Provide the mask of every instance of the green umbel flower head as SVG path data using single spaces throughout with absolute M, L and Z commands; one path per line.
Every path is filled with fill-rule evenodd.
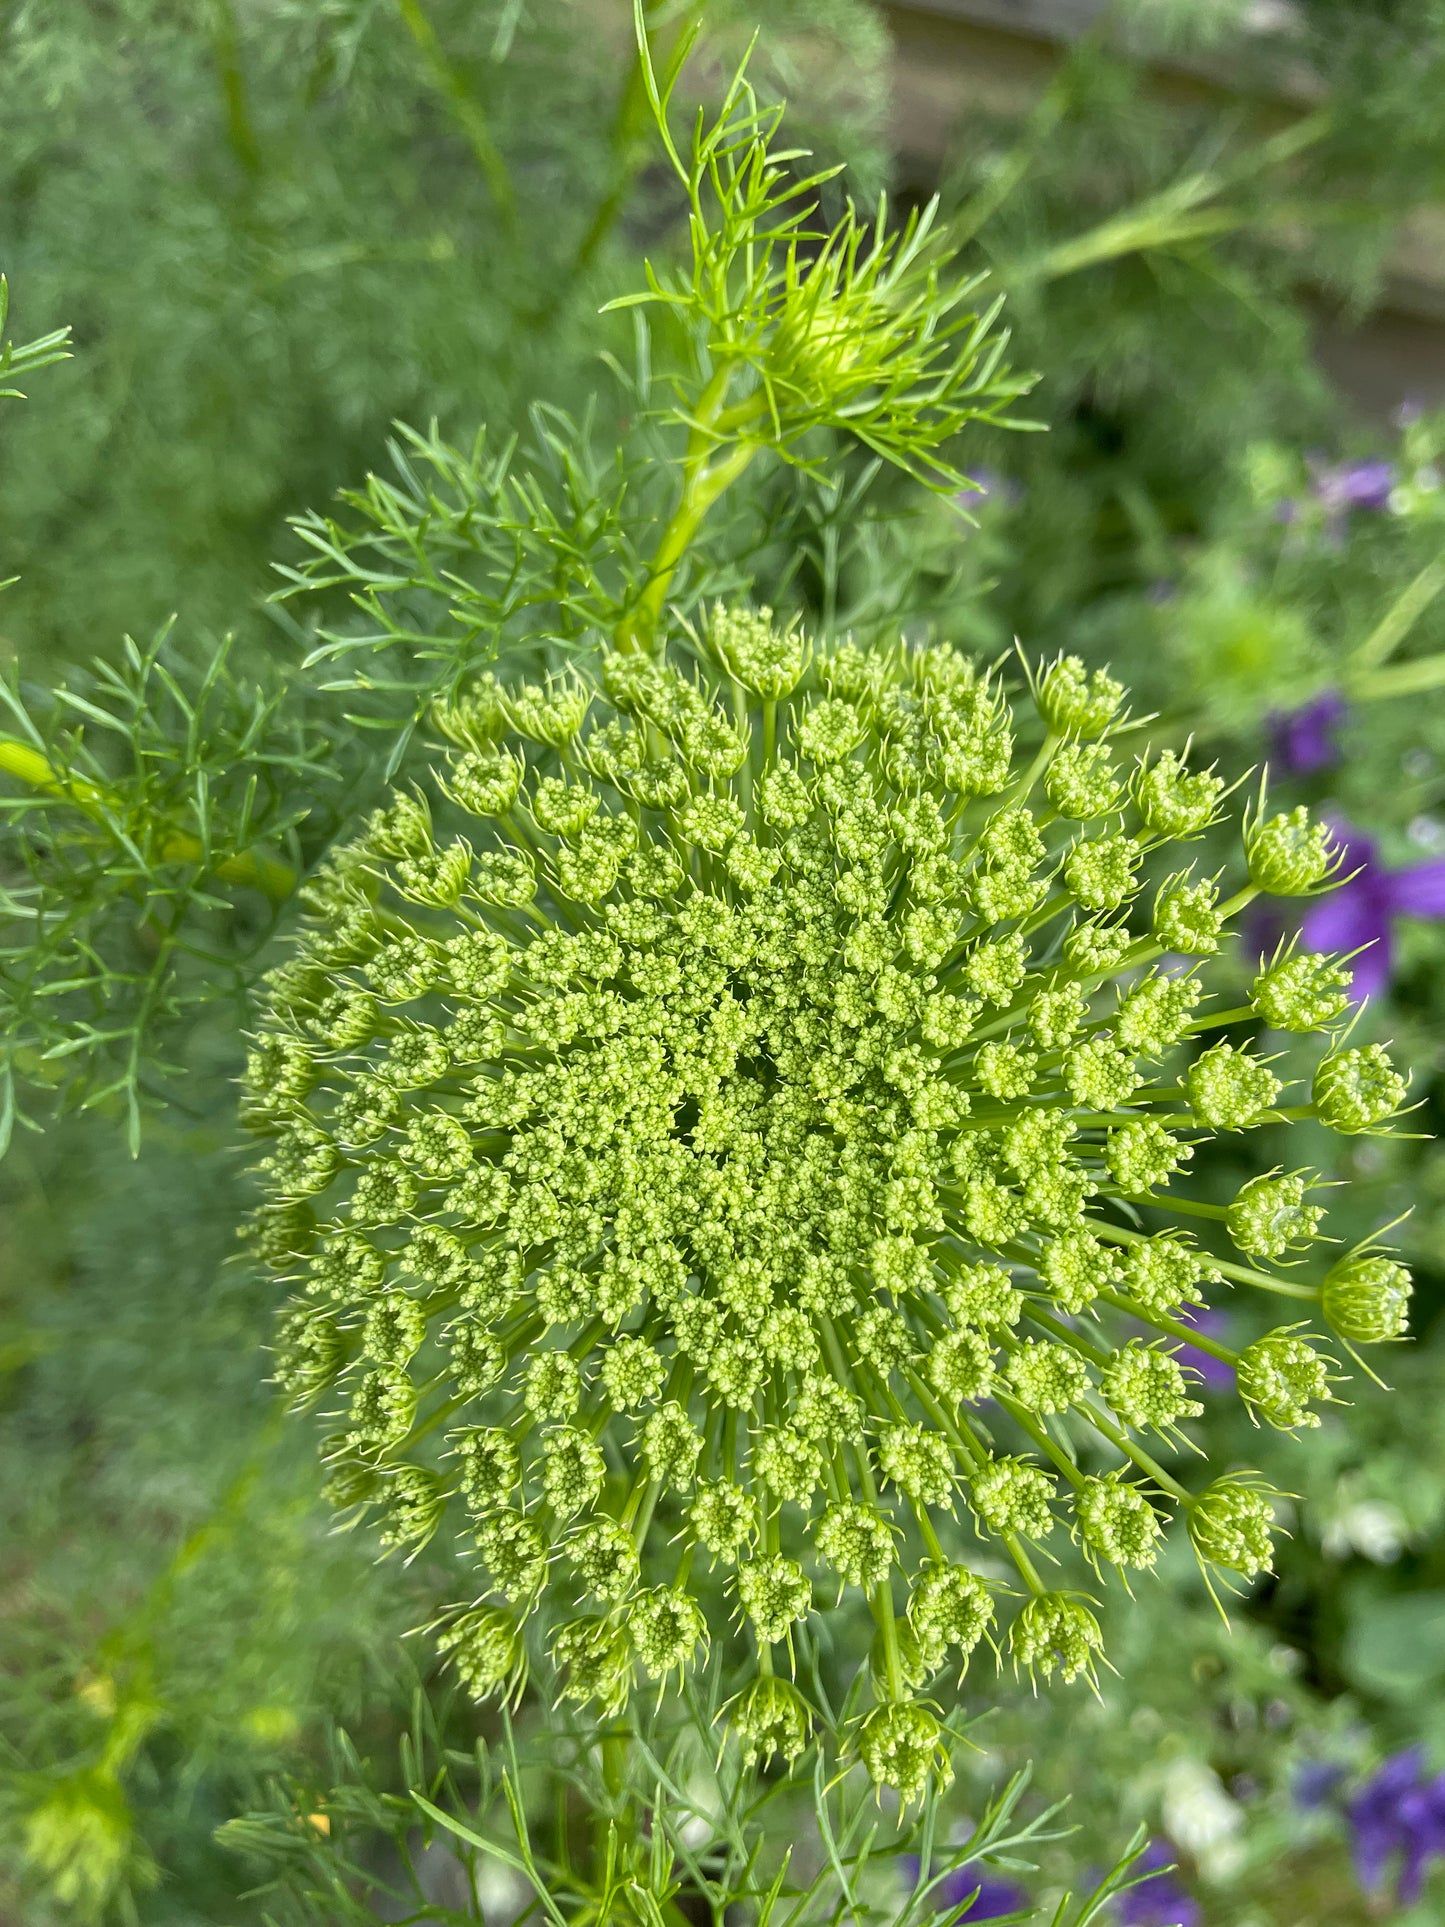
M 566 1695 L 613 1705 L 728 1648 L 718 1586 L 756 1678 L 731 1715 L 750 1753 L 800 1751 L 811 1715 L 780 1675 L 811 1616 L 860 1591 L 875 1615 L 878 1703 L 853 1738 L 875 1775 L 912 1794 L 947 1761 L 937 1717 L 914 1692 L 956 1653 L 965 1665 L 1012 1597 L 1003 1650 L 1043 1679 L 1092 1673 L 1099 1627 L 1081 1596 L 1040 1578 L 1034 1546 L 1074 1540 L 1093 1569 L 1147 1570 L 1174 1509 L 1203 1558 L 1246 1576 L 1267 1567 L 1269 1504 L 1246 1479 L 1191 1494 L 1153 1455 L 1199 1408 L 1175 1352 L 1207 1280 L 1304 1290 L 1269 1267 L 1311 1250 L 1323 1218 L 1306 1174 L 1261 1173 L 1239 1192 L 1218 1264 L 1190 1238 L 1189 1164 L 1202 1140 L 1285 1120 L 1282 1063 L 1211 1036 L 1204 966 L 1160 968 L 1166 951 L 1207 957 L 1242 904 L 1180 866 L 1179 843 L 1209 827 L 1224 785 L 1171 753 L 1116 766 L 1117 686 L 1065 658 L 1038 681 L 1035 715 L 953 650 L 813 645 L 755 613 L 723 613 L 675 659 L 614 652 L 592 673 L 508 687 L 488 677 L 438 718 L 453 747 L 437 776 L 437 802 L 401 794 L 311 887 L 314 919 L 276 988 L 250 1068 L 248 1109 L 274 1140 L 265 1162 L 264 1247 L 297 1282 L 278 1345 L 278 1378 L 298 1402 L 335 1401 L 331 1489 L 341 1503 L 377 1507 L 387 1541 L 410 1548 L 446 1529 L 476 1566 L 479 1599 L 447 1638 L 469 1684 L 517 1678 L 515 1631 L 536 1613 Z M 1259 1340 L 1238 1364 L 1249 1407 L 1275 1425 L 1308 1424 L 1329 1383 L 1325 1361 L 1297 1327 Z M 1386 1064 L 1336 1047 L 1315 1082 L 1321 1116 L 1336 1129 L 1372 1128 L 1399 1099 Z M 1295 817 L 1249 828 L 1248 858 L 1261 881 L 1314 887 L 1330 864 L 1321 834 Z M 1338 978 L 1285 961 L 1260 976 L 1257 1009 L 1269 1026 L 1328 1023 Z M 1338 1331 L 1394 1335 L 1373 1274 L 1333 1282 L 1327 1310 Z M 978 1541 L 1019 1580 L 998 1593 L 967 1565 Z

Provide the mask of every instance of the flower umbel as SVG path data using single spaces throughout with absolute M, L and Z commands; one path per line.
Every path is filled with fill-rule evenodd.
M 1193 931 L 1202 957 L 1250 891 L 1224 904 L 1167 859 L 1216 815 L 1223 782 L 1169 754 L 1109 776 L 1107 744 L 1123 692 L 1066 658 L 1040 680 L 1038 719 L 956 651 L 813 644 L 759 614 L 720 612 L 684 658 L 615 652 L 563 681 L 477 686 L 438 719 L 453 748 L 438 780 L 443 806 L 402 795 L 312 885 L 313 923 L 282 972 L 250 1067 L 248 1113 L 267 1132 L 265 1248 L 297 1283 L 278 1349 L 278 1379 L 299 1402 L 336 1398 L 332 1488 L 342 1504 L 382 1506 L 390 1540 L 410 1545 L 448 1524 L 476 1554 L 482 1596 L 451 1645 L 471 1684 L 514 1678 L 512 1628 L 546 1605 L 565 1693 L 619 1705 L 636 1679 L 665 1680 L 705 1661 L 704 1585 L 726 1585 L 758 1676 L 732 1712 L 747 1749 L 794 1756 L 810 1732 L 808 1711 L 773 1670 L 832 1594 L 861 1589 L 878 1621 L 877 1704 L 855 1739 L 874 1775 L 911 1797 L 948 1770 L 941 1723 L 911 1690 L 985 1638 L 997 1601 L 963 1560 L 965 1522 L 1018 1570 L 1022 1600 L 1008 1643 L 1017 1661 L 1045 1679 L 1093 1674 L 1099 1626 L 1080 1596 L 1042 1583 L 1028 1549 L 1065 1523 L 1095 1569 L 1148 1570 L 1171 1508 L 1183 1509 L 1200 1556 L 1245 1575 L 1268 1567 L 1270 1506 L 1246 1479 L 1192 1494 L 1160 1469 L 1139 1434 L 1167 1432 L 1200 1410 L 1175 1353 L 1213 1265 L 1174 1219 L 1196 1144 L 1282 1119 L 1279 1077 L 1246 1049 L 1210 1041 L 1202 980 L 1158 971 L 1166 940 Z M 1265 1174 L 1241 1191 L 1228 1227 L 1251 1263 L 1229 1275 L 1301 1296 L 1265 1266 L 1317 1234 L 1306 1179 Z M 1308 1423 L 1329 1363 L 1297 1329 L 1258 1342 L 1240 1366 L 1240 1391 L 1273 1424 Z M 1336 1049 L 1316 1096 L 1336 1129 L 1371 1128 L 1396 1101 L 1387 1068 Z M 1311 825 L 1292 817 L 1249 829 L 1250 863 L 1315 887 L 1330 861 Z M 1333 1289 L 1336 1329 L 1396 1331 L 1372 1274 Z M 1055 756 L 1070 762 L 1067 813 L 1042 795 Z M 1259 994 L 1267 1018 L 1286 993 L 1272 979 Z M 1055 1444 L 1064 1427 L 1090 1469 Z

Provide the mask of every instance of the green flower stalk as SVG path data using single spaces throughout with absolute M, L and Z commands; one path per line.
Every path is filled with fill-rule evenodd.
M 1296 816 L 1248 822 L 1251 883 L 1225 902 L 1178 859 L 1220 812 L 1224 782 L 1170 754 L 1123 759 L 1121 688 L 1066 658 L 1035 678 L 1032 710 L 952 648 L 813 643 L 764 611 L 722 610 L 659 657 L 622 651 L 547 683 L 482 680 L 436 716 L 449 745 L 431 793 L 402 792 L 310 886 L 311 921 L 294 958 L 276 971 L 247 1083 L 250 1119 L 272 1135 L 257 1237 L 297 1290 L 281 1326 L 276 1376 L 299 1406 L 328 1400 L 337 1417 L 326 1447 L 337 1503 L 376 1510 L 386 1544 L 413 1550 L 440 1529 L 460 1536 L 480 1597 L 445 1635 L 461 1677 L 479 1691 L 517 1689 L 523 1624 L 551 1625 L 561 1692 L 617 1710 L 635 1687 L 706 1663 L 705 1570 L 721 1569 L 750 1662 L 730 1716 L 750 1756 L 799 1753 L 814 1715 L 785 1673 L 800 1627 L 853 1592 L 875 1617 L 874 1703 L 853 1738 L 874 1777 L 912 1798 L 948 1764 L 928 1681 L 993 1641 L 1037 1678 L 1091 1678 L 1102 1640 L 1088 1601 L 1038 1570 L 1070 1532 L 1095 1573 L 1148 1571 L 1175 1511 L 1203 1561 L 1247 1579 L 1270 1565 L 1270 1494 L 1245 1474 L 1189 1491 L 1153 1454 L 1200 1410 L 1177 1348 L 1189 1337 L 1230 1360 L 1252 1413 L 1284 1429 L 1314 1422 L 1331 1363 L 1295 1324 L 1233 1355 L 1186 1323 L 1205 1283 L 1227 1278 L 1308 1303 L 1319 1290 L 1272 1267 L 1321 1237 L 1308 1173 L 1261 1173 L 1226 1211 L 1188 1195 L 1190 1159 L 1207 1139 L 1311 1114 L 1347 1133 L 1404 1093 L 1373 1055 L 1326 1055 L 1311 1104 L 1281 1111 L 1282 1068 L 1212 1036 L 1203 964 L 1257 885 L 1311 892 L 1329 880 L 1328 839 Z M 1404 1312 L 1400 1273 L 1372 1256 L 1328 1283 L 1324 1315 L 1351 1338 L 1396 1335 Z M 1338 1007 L 1286 956 L 1260 974 L 1254 1008 L 1266 1023 L 1328 1024 Z M 1239 1255 L 1215 1260 L 1189 1234 L 1199 1219 L 1222 1221 Z M 970 1543 L 1016 1573 L 1011 1589 L 969 1568 Z

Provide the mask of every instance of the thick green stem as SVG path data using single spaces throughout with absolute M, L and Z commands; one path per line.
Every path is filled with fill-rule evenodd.
M 1436 559 L 1425 566 L 1397 597 L 1375 628 L 1347 659 L 1343 681 L 1346 692 L 1357 698 L 1383 692 L 1369 688 L 1369 672 L 1376 670 L 1390 657 L 1424 611 L 1445 586 L 1445 559 Z
M 232 152 L 245 173 L 254 177 L 261 169 L 260 147 L 249 110 L 245 77 L 240 58 L 239 36 L 233 0 L 212 0 L 213 20 L 212 41 L 225 110 L 228 140 Z
M 651 117 L 645 77 L 645 60 L 665 80 L 673 69 L 688 33 L 701 13 L 703 0 L 692 0 L 667 27 L 646 23 L 646 47 L 637 49 L 617 106 L 609 142 L 612 171 L 610 185 L 596 206 L 562 287 L 564 293 L 589 270 L 615 225 L 634 180 L 648 152 Z M 647 7 L 651 15 L 666 10 L 665 0 L 659 5 Z M 548 309 L 555 311 L 556 301 Z
M 1106 1287 L 1100 1294 L 1100 1298 L 1115 1308 L 1166 1335 L 1182 1341 L 1233 1368 L 1238 1365 L 1238 1354 L 1193 1326 L 1164 1313 L 1147 1309 L 1126 1295 Z
M 651 650 L 670 587 L 678 569 L 711 507 L 750 464 L 760 444 L 735 440 L 737 432 L 765 412 L 766 402 L 760 392 L 729 408 L 725 405 L 734 367 L 725 361 L 714 373 L 699 396 L 683 462 L 683 480 L 678 504 L 662 533 L 652 557 L 644 586 L 620 617 L 613 631 L 614 646 L 620 651 Z
M 121 811 L 121 802 L 102 787 L 84 778 L 62 775 L 36 748 L 12 739 L 0 739 L 0 771 L 42 792 L 74 805 L 94 822 L 113 834 L 111 819 Z M 222 880 L 258 889 L 274 899 L 283 899 L 295 891 L 299 879 L 291 866 L 252 852 L 211 860 L 200 838 L 177 829 L 164 837 L 159 848 L 159 861 L 207 865 L 209 873 Z
M 485 112 L 473 92 L 464 73 L 450 60 L 419 0 L 396 0 L 398 11 L 419 52 L 432 85 L 446 101 L 456 123 L 464 135 L 485 178 L 498 212 L 510 227 L 516 216 L 515 194 L 507 166 L 492 137 Z

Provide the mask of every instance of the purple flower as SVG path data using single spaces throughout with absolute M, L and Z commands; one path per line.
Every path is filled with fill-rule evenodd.
M 1396 1896 L 1401 1905 L 1411 1905 L 1420 1895 L 1427 1861 L 1445 1854 L 1445 1773 L 1426 1780 L 1424 1749 L 1416 1745 L 1390 1757 L 1347 1805 L 1347 1817 L 1354 1834 L 1354 1858 L 1361 1883 L 1368 1889 L 1380 1889 L 1393 1866 L 1396 1873 Z
M 1445 858 L 1389 871 L 1379 861 L 1375 842 L 1347 824 L 1335 823 L 1335 836 L 1345 852 L 1340 871 L 1350 879 L 1317 903 L 1303 918 L 1302 937 L 1308 950 L 1352 953 L 1367 945 L 1351 964 L 1354 975 L 1350 996 L 1357 1002 L 1381 993 L 1388 988 L 1393 966 L 1393 920 L 1399 916 L 1445 920 Z
M 1299 1766 L 1294 1779 L 1293 1794 L 1296 1805 L 1305 1810 L 1313 1810 L 1327 1805 L 1346 1773 L 1346 1769 L 1337 1763 L 1322 1761 L 1306 1761 Z
M 1377 458 L 1358 462 L 1335 464 L 1312 464 L 1312 492 L 1328 513 L 1337 516 L 1359 509 L 1379 512 L 1386 508 L 1396 479 L 1393 466 L 1385 460 Z
M 1328 690 L 1297 710 L 1271 713 L 1266 720 L 1272 758 L 1290 775 L 1303 776 L 1328 768 L 1338 762 L 1340 753 L 1334 732 L 1347 713 L 1347 705 L 1338 691 Z
M 1120 1897 L 1119 1927 L 1202 1927 L 1203 1915 L 1198 1902 L 1186 1891 L 1171 1868 L 1176 1857 L 1165 1842 L 1151 1841 L 1137 1865 L 1147 1876 Z
M 1180 1364 L 1197 1372 L 1207 1389 L 1225 1389 L 1233 1386 L 1235 1375 L 1231 1365 L 1200 1348 L 1186 1343 L 1181 1345 L 1175 1355 Z M 1207 1337 L 1220 1339 L 1228 1329 L 1229 1321 L 1227 1314 L 1218 1310 L 1205 1308 L 1192 1312 L 1179 1313 L 1181 1321 L 1192 1325 Z
M 1004 1918 L 1027 1908 L 1028 1896 L 1019 1884 L 992 1872 L 980 1863 L 969 1862 L 946 1874 L 930 1892 L 927 1903 L 937 1912 L 953 1906 L 961 1910 L 955 1917 L 962 1927 L 974 1927 L 974 1923 Z M 917 1882 L 920 1864 L 916 1856 L 908 1856 L 904 1863 L 912 1882 Z M 965 1908 L 965 1903 L 976 1893 L 973 1906 Z

